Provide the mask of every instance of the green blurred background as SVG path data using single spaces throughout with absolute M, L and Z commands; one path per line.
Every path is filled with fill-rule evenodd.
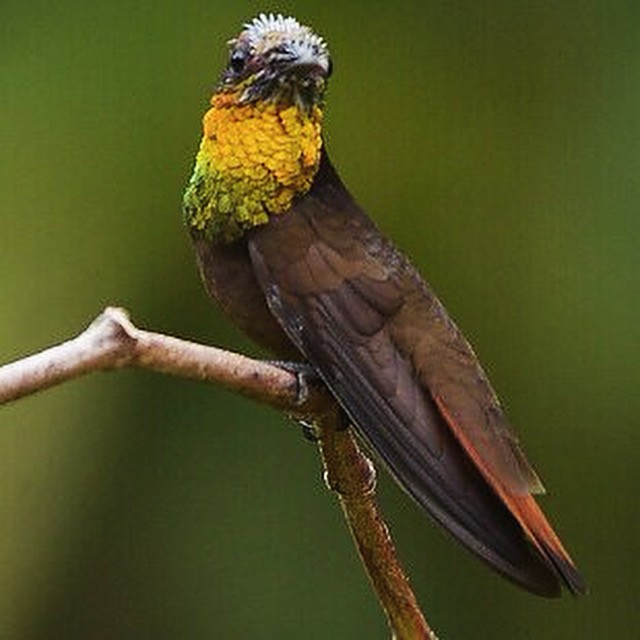
M 292 12 L 328 38 L 335 61 L 326 126 L 332 157 L 357 198 L 419 265 L 475 345 L 551 494 L 542 502 L 588 579 L 592 593 L 584 599 L 541 600 L 512 588 L 443 536 L 385 476 L 380 481 L 380 498 L 419 599 L 441 638 L 631 638 L 638 622 L 640 520 L 638 516 L 640 375 L 639 316 L 640 5 L 632 0 L 364 2 L 123 1 L 3 0 L 0 10 L 0 361 L 8 361 L 74 335 L 108 303 L 127 306 L 140 326 L 257 353 L 205 299 L 180 215 L 180 200 L 200 134 L 200 119 L 225 58 L 225 42 L 259 9 Z M 139 372 L 93 375 L 0 410 L 0 637 L 5 639 L 387 638 L 384 621 L 360 568 L 334 500 L 323 487 L 316 451 L 281 415 L 210 386 Z

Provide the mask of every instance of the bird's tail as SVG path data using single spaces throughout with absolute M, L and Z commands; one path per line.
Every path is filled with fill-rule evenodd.
M 584 580 L 576 568 L 574 563 L 534 498 L 531 494 L 516 495 L 507 490 L 481 457 L 447 410 L 443 402 L 436 396 L 435 401 L 442 415 L 449 425 L 456 438 L 482 475 L 504 504 L 523 530 L 527 537 L 543 558 L 567 587 L 572 594 L 577 595 L 586 593 L 586 586 Z

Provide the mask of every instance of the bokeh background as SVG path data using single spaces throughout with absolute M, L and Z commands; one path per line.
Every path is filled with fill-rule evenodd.
M 335 60 L 325 127 L 334 161 L 357 198 L 418 264 L 474 343 L 550 493 L 543 502 L 592 586 L 588 598 L 543 601 L 511 587 L 442 535 L 384 475 L 380 482 L 380 499 L 419 599 L 441 638 L 631 638 L 638 625 L 640 525 L 638 504 L 640 383 L 639 343 L 640 4 L 631 0 L 346 2 L 142 1 L 2 0 L 0 12 L 0 361 L 8 361 L 74 335 L 108 303 L 126 306 L 141 326 L 251 353 L 259 353 L 207 302 L 180 215 L 180 200 L 200 134 L 200 119 L 225 58 L 225 42 L 258 10 L 292 12 L 327 37 Z M 316 451 L 282 415 L 212 387 L 144 372 L 97 374 L 0 409 L 0 638 L 14 639 L 387 638 L 386 626 L 354 553 L 335 501 L 322 484 Z

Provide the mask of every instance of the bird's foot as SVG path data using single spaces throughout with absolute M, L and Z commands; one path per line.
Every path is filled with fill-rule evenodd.
M 296 379 L 296 405 L 300 406 L 304 404 L 309 396 L 309 389 L 310 385 L 320 382 L 320 378 L 315 368 L 308 363 L 301 362 L 270 360 L 268 363 L 284 370 L 294 375 Z
M 294 375 L 296 379 L 296 404 L 299 406 L 303 405 L 309 396 L 309 385 L 320 383 L 320 377 L 313 366 L 304 362 L 280 361 L 269 361 L 269 363 L 282 369 Z M 313 422 L 299 419 L 298 422 L 302 428 L 302 434 L 305 440 L 316 443 L 319 439 L 319 433 L 318 428 Z
M 312 422 L 305 421 L 300 419 L 298 422 L 302 428 L 302 434 L 305 440 L 309 442 L 317 443 L 320 438 L 319 428 Z

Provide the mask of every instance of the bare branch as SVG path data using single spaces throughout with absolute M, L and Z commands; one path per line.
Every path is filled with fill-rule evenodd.
M 242 355 L 139 329 L 133 325 L 124 309 L 109 307 L 78 337 L 33 355 L 0 367 L 0 405 L 92 372 L 129 367 L 143 368 L 183 377 L 215 383 L 281 410 L 314 422 L 319 432 L 319 446 L 328 486 L 337 493 L 346 519 L 363 564 L 386 615 L 394 637 L 400 640 L 436 639 L 426 622 L 398 559 L 387 527 L 375 501 L 375 472 L 372 464 L 359 448 L 351 430 L 344 423 L 343 414 L 322 386 L 314 387 L 302 399 L 296 375 L 275 365 L 251 359 Z
M 422 639 L 437 640 L 435 633 L 431 630 L 424 617 L 399 560 L 388 528 L 375 500 L 375 470 L 371 462 L 361 451 L 351 429 L 347 429 L 338 407 L 332 415 L 324 418 L 319 444 L 328 486 L 338 494 L 343 511 L 359 554 L 378 598 L 386 614 L 394 639 Z
M 22 397 L 93 371 L 103 370 L 116 367 L 119 361 L 130 357 L 132 346 L 126 339 L 126 333 L 120 320 L 128 321 L 124 312 L 114 308 L 108 308 L 78 337 L 33 355 L 0 367 L 0 403 L 5 403 Z
M 279 409 L 296 413 L 317 412 L 322 403 L 327 403 L 327 396 L 319 390 L 312 388 L 303 408 L 300 404 L 297 378 L 293 373 L 269 363 L 251 359 L 239 354 L 139 329 L 132 324 L 125 310 L 110 306 L 83 332 L 75 338 L 28 357 L 0 367 L 0 404 L 6 403 L 88 373 L 127 367 L 145 368 L 182 377 L 215 383 Z

